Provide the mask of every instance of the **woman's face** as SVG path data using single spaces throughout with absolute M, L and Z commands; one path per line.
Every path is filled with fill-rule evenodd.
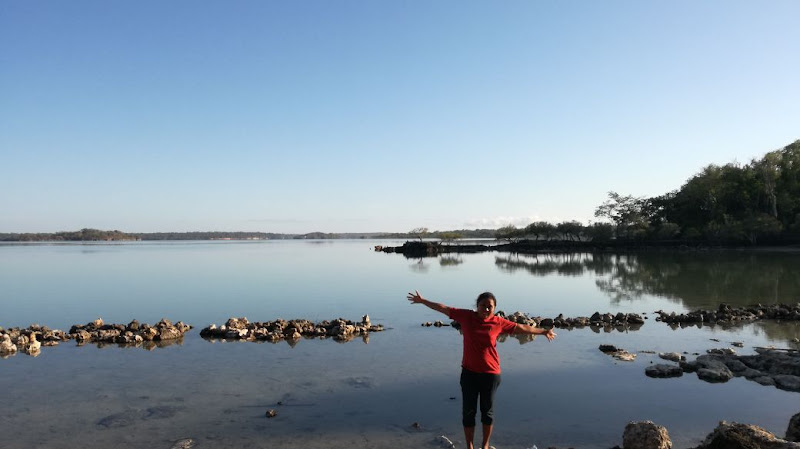
M 477 313 L 481 319 L 485 320 L 493 316 L 495 307 L 495 300 L 491 298 L 487 298 L 480 301 L 477 306 Z

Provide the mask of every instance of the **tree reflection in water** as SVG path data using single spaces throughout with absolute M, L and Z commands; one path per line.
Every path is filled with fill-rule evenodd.
M 598 288 L 609 295 L 614 302 L 637 299 L 645 294 L 678 300 L 688 309 L 714 308 L 722 302 L 738 307 L 754 304 L 795 303 L 800 299 L 800 255 L 791 253 L 723 251 L 696 251 L 676 252 L 661 251 L 629 254 L 589 253 L 521 255 L 496 256 L 495 263 L 500 270 L 508 272 L 523 270 L 537 276 L 559 275 L 566 276 L 579 276 L 591 273 L 599 278 L 596 282 Z
M 598 278 L 595 282 L 598 288 L 609 296 L 613 303 L 632 301 L 647 295 L 674 300 L 690 310 L 716 309 L 721 302 L 737 308 L 757 304 L 794 304 L 800 301 L 800 254 L 787 252 L 722 251 L 666 251 L 623 254 L 597 253 L 571 253 L 496 256 L 495 263 L 498 269 L 507 272 L 526 271 L 535 276 L 579 276 L 592 274 Z M 800 336 L 800 322 L 758 321 L 754 327 L 755 332 L 763 331 L 770 340 L 789 342 L 792 347 L 800 346 L 795 340 Z M 733 326 L 744 326 L 750 323 L 738 323 Z
M 443 255 L 439 257 L 439 263 L 441 267 L 455 266 L 459 265 L 463 263 L 463 259 L 458 255 Z
M 410 270 L 415 272 L 422 273 L 427 273 L 429 269 L 429 266 L 425 263 L 423 258 L 419 258 L 415 259 L 416 261 L 410 265 L 409 266 Z

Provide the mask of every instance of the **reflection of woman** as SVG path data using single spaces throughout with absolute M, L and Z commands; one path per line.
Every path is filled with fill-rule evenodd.
M 480 407 L 483 436 L 481 448 L 488 449 L 493 425 L 493 401 L 495 392 L 500 383 L 500 364 L 496 346 L 496 340 L 500 333 L 510 333 L 544 335 L 550 342 L 557 336 L 553 331 L 522 324 L 518 324 L 494 315 L 496 300 L 492 293 L 486 292 L 479 295 L 476 302 L 477 310 L 458 309 L 429 301 L 416 292 L 407 294 L 407 299 L 415 304 L 420 303 L 436 311 L 443 313 L 460 324 L 463 337 L 462 371 L 460 381 L 462 392 L 462 422 L 468 449 L 473 449 L 476 411 L 479 402 Z

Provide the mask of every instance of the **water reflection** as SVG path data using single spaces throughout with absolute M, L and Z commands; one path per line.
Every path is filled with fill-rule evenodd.
M 613 303 L 634 300 L 648 294 L 681 302 L 688 309 L 711 308 L 722 302 L 738 307 L 755 304 L 795 303 L 800 296 L 800 256 L 790 253 L 719 251 L 703 252 L 661 252 L 630 254 L 590 254 L 586 253 L 564 254 L 515 255 L 497 256 L 494 264 L 502 271 L 511 273 L 523 270 L 535 276 L 580 276 L 590 274 L 597 276 L 596 286 L 611 298 Z
M 415 262 L 410 265 L 409 264 L 409 268 L 414 272 L 421 273 L 427 273 L 429 269 L 429 265 L 424 262 L 423 258 L 418 258 Z
M 295 348 L 301 340 L 331 340 L 339 344 L 344 344 L 355 340 L 359 340 L 365 344 L 369 344 L 370 336 L 368 332 L 363 334 L 350 334 L 338 336 L 335 339 L 330 336 L 315 336 L 303 335 L 298 338 L 284 338 L 272 340 L 264 339 L 256 339 L 252 340 L 248 339 L 219 338 L 215 337 L 201 337 L 206 341 L 213 344 L 219 343 L 224 344 L 228 343 L 232 344 L 243 343 L 269 344 L 278 345 L 285 342 L 290 348 Z
M 443 255 L 439 257 L 439 263 L 441 267 L 456 266 L 461 264 L 464 262 L 461 256 L 455 255 Z
M 144 341 L 137 343 L 124 343 L 102 342 L 101 341 L 95 342 L 78 342 L 76 346 L 95 346 L 99 349 L 110 348 L 140 348 L 148 351 L 152 351 L 156 349 L 165 348 L 174 345 L 182 346 L 184 342 L 184 337 L 178 337 L 180 338 L 154 341 Z
M 512 273 L 523 270 L 537 276 L 545 276 L 554 274 L 566 276 L 582 276 L 587 270 L 587 262 L 593 261 L 593 255 L 586 253 L 572 253 L 568 254 L 543 254 L 529 255 L 515 254 L 503 256 L 497 256 L 495 259 L 495 264 L 500 270 L 508 273 Z

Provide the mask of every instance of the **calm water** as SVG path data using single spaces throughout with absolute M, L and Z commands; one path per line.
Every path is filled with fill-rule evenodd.
M 673 351 L 694 353 L 740 341 L 746 345 L 739 353 L 751 353 L 756 346 L 795 347 L 800 328 L 797 324 L 757 323 L 726 329 L 715 327 L 675 329 L 654 321 L 653 310 L 677 311 L 715 307 L 720 301 L 738 305 L 800 301 L 800 255 L 775 253 L 664 253 L 628 256 L 582 254 L 532 257 L 492 253 L 421 259 L 372 252 L 372 245 L 403 242 L 346 241 L 187 242 L 106 244 L 0 245 L 0 326 L 11 327 L 38 323 L 62 329 L 101 317 L 107 322 L 182 320 L 196 326 L 180 343 L 154 349 L 62 345 L 44 349 L 38 358 L 20 354 L 0 361 L 0 396 L 5 412 L 0 424 L 0 448 L 104 447 L 167 448 L 180 438 L 194 438 L 199 448 L 350 447 L 440 447 L 436 438 L 442 434 L 461 444 L 459 388 L 460 335 L 451 328 L 422 328 L 419 323 L 443 318 L 435 312 L 404 300 L 407 291 L 417 289 L 426 297 L 469 309 L 478 293 L 491 289 L 499 299 L 498 309 L 548 317 L 590 315 L 596 311 L 647 313 L 651 318 L 638 332 L 559 331 L 557 341 L 507 339 L 498 345 L 504 371 L 497 404 L 494 444 L 499 449 L 555 446 L 605 449 L 621 442 L 622 431 L 628 421 L 650 419 L 667 427 L 677 448 L 695 445 L 723 419 L 760 425 L 782 437 L 790 416 L 800 411 L 800 395 L 738 379 L 722 384 L 706 384 L 690 374 L 676 379 L 649 379 L 643 371 L 658 356 L 641 352 L 634 363 L 616 362 L 598 351 L 599 344 L 613 344 L 631 351 Z M 343 344 L 328 340 L 302 340 L 295 344 L 211 342 L 199 338 L 198 329 L 237 315 L 260 321 L 282 318 L 357 319 L 366 314 L 389 330 Z M 280 413 L 274 420 L 263 417 L 269 407 Z

